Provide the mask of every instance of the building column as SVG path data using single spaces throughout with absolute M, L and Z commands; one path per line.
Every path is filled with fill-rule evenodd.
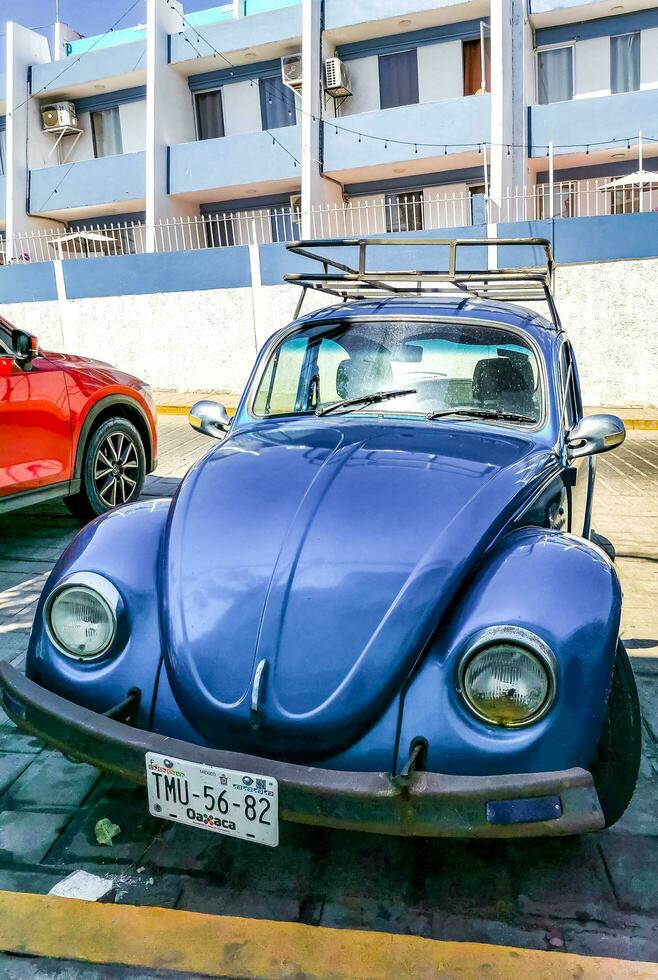
M 302 155 L 301 166 L 302 173 L 301 188 L 301 235 L 306 239 L 315 237 L 313 225 L 313 208 L 328 204 L 342 206 L 342 192 L 340 186 L 322 175 L 321 166 L 321 151 L 320 122 L 323 112 L 323 47 L 321 13 L 321 0 L 302 0 L 302 37 L 303 85 L 301 104 Z
M 17 237 L 42 230 L 61 228 L 60 222 L 31 215 L 29 211 L 29 154 L 41 140 L 41 114 L 39 102 L 31 96 L 28 83 L 30 65 L 51 62 L 47 38 L 11 21 L 6 26 L 6 208 L 7 261 L 18 258 L 24 249 Z
M 54 25 L 54 43 L 53 60 L 58 61 L 62 60 L 67 57 L 65 47 L 67 42 L 78 40 L 83 36 L 63 22 L 59 21 Z
M 199 213 L 198 203 L 172 198 L 168 192 L 168 147 L 175 144 L 194 141 L 195 137 L 192 99 L 186 78 L 175 71 L 169 63 L 169 36 L 187 29 L 183 16 L 183 8 L 179 0 L 147 0 L 147 85 L 146 108 L 146 166 L 145 185 L 146 215 L 146 251 L 155 251 L 157 246 L 155 224 L 167 218 L 196 217 Z
M 490 220 L 497 221 L 501 216 L 501 209 L 509 188 L 525 187 L 527 170 L 527 133 L 525 103 L 525 16 L 522 3 L 517 0 L 499 0 L 491 5 L 490 29 L 491 33 L 491 157 L 490 196 L 493 213 Z M 502 218 L 507 216 L 503 209 Z

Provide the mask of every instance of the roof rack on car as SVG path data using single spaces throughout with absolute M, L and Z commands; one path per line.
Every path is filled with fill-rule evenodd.
M 399 297 L 438 295 L 459 292 L 483 299 L 516 302 L 546 301 L 554 325 L 559 329 L 560 323 L 553 296 L 554 265 L 550 242 L 545 238 L 523 238 L 443 239 L 395 238 L 345 238 L 298 241 L 288 244 L 287 249 L 303 258 L 314 260 L 322 269 L 286 274 L 283 280 L 304 288 L 295 315 L 297 319 L 307 289 L 312 288 L 347 300 L 352 299 L 377 299 L 394 295 Z M 471 247 L 540 247 L 544 253 L 544 261 L 541 265 L 478 269 L 458 268 L 458 253 Z M 390 269 L 372 268 L 372 253 L 381 247 L 448 248 L 447 264 L 442 268 Z M 337 258 L 336 249 L 358 249 L 357 262 L 352 266 Z

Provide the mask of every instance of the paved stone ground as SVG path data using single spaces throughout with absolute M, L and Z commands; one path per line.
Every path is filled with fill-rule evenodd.
M 72 870 L 82 868 L 116 878 L 112 901 L 415 934 L 442 939 L 461 939 L 658 961 L 658 757 L 658 609 L 658 434 L 633 432 L 619 452 L 599 459 L 599 490 L 594 517 L 595 528 L 615 542 L 625 594 L 623 636 L 633 658 L 643 702 L 645 745 L 641 777 L 634 801 L 621 822 L 610 831 L 581 838 L 524 842 L 416 841 L 282 825 L 280 847 L 272 850 L 157 821 L 147 813 L 144 791 L 66 759 L 21 734 L 0 717 L 0 889 L 45 892 Z M 48 571 L 78 527 L 62 505 L 49 505 L 0 518 L 0 658 L 21 666 L 35 604 Z M 210 444 L 190 431 L 183 418 L 162 418 L 162 451 L 158 473 L 147 482 L 147 496 L 171 494 L 187 468 Z M 108 817 L 123 827 L 112 848 L 97 846 L 92 828 L 100 817 Z M 18 978 L 29 975 L 20 960 L 0 957 L 0 974 Z M 72 975 L 115 976 L 77 968 Z

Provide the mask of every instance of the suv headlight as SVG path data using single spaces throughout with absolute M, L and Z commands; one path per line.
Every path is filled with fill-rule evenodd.
M 547 712 L 554 701 L 557 689 L 557 663 L 550 649 L 538 636 L 527 630 L 512 626 L 499 626 L 484 630 L 475 636 L 462 657 L 459 667 L 459 689 L 467 705 L 476 716 L 489 723 L 504 727 L 519 727 L 535 722 Z
M 120 602 L 119 592 L 109 581 L 94 573 L 79 573 L 70 578 L 49 596 L 44 612 L 46 630 L 52 641 L 62 653 L 74 659 L 89 660 L 102 656 L 111 646 L 116 636 L 117 624 L 117 614 Z

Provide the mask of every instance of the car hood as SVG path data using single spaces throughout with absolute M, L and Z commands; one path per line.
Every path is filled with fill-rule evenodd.
M 184 714 L 211 744 L 226 743 L 227 737 L 243 747 L 261 742 L 266 752 L 318 757 L 344 748 L 371 724 L 404 682 L 466 574 L 545 474 L 552 454 L 529 436 L 456 422 L 434 426 L 341 419 L 274 424 L 236 433 L 205 457 L 186 477 L 172 506 L 165 544 L 163 589 L 165 657 L 173 691 Z

